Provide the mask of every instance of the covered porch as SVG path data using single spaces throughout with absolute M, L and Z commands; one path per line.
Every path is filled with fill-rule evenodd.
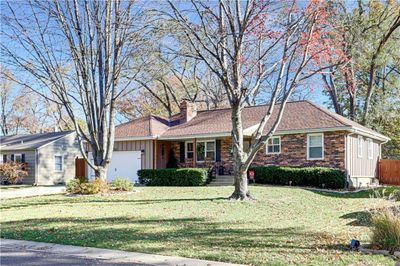
M 232 175 L 232 143 L 230 137 L 224 137 L 222 138 L 194 138 L 182 140 L 177 139 L 165 140 L 153 140 L 154 153 L 153 164 L 155 169 L 169 168 L 173 168 L 177 167 L 182 168 L 214 168 L 216 175 Z

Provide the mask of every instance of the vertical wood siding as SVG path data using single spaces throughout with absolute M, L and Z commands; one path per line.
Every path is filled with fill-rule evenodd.
M 347 143 L 349 151 L 348 156 L 349 156 L 348 160 L 349 164 L 348 167 L 351 177 L 377 177 L 377 170 L 378 162 L 380 155 L 380 143 L 372 138 L 373 144 L 373 150 L 372 159 L 368 159 L 368 138 L 363 136 L 362 135 L 363 141 L 363 145 L 362 156 L 363 157 L 359 158 L 358 153 L 358 134 L 350 135 L 349 134 Z
M 28 165 L 28 176 L 27 176 L 22 179 L 22 183 L 27 184 L 34 184 L 35 182 L 35 151 L 33 150 L 23 150 L 19 151 L 1 151 L 1 155 L 0 155 L 2 158 L 4 154 L 7 155 L 7 160 L 10 161 L 11 159 L 11 155 L 14 154 L 25 154 L 25 161 Z
M 75 161 L 76 157 L 81 157 L 81 155 L 78 144 L 75 134 L 70 134 L 38 149 L 38 185 L 50 185 L 54 184 L 65 183 L 71 179 L 75 177 Z M 63 156 L 63 170 L 60 172 L 55 171 L 55 156 L 57 155 Z
M 141 158 L 141 168 L 144 169 L 152 169 L 153 167 L 153 140 L 140 140 L 136 141 L 115 141 L 114 147 L 114 151 L 140 151 L 144 150 L 144 153 L 142 153 Z

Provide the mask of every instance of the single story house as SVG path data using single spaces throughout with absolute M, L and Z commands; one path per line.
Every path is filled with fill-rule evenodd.
M 34 134 L 3 136 L 0 137 L 0 163 L 10 161 L 27 163 L 27 167 L 28 175 L 22 179 L 22 183 L 26 184 L 45 185 L 62 184 L 75 177 L 75 159 L 81 156 L 77 139 L 74 131 L 66 131 L 62 132 L 55 132 Z
M 151 169 L 166 168 L 172 154 L 180 167 L 202 167 L 217 166 L 220 174 L 228 175 L 232 173 L 231 111 L 229 108 L 206 111 L 197 111 L 195 104 L 185 101 L 181 105 L 181 112 L 168 118 L 152 115 L 140 118 L 116 126 L 115 150 L 108 173 L 110 179 L 120 176 L 136 179 L 138 169 Z M 377 163 L 381 155 L 381 145 L 388 141 L 388 137 L 321 107 L 309 101 L 296 101 L 287 103 L 281 122 L 274 135 L 264 148 L 260 150 L 253 162 L 253 166 L 268 166 L 272 165 L 287 166 L 320 166 L 344 170 L 347 174 L 349 185 L 357 187 L 372 184 L 377 176 Z M 267 105 L 244 107 L 242 114 L 245 139 L 245 145 L 249 145 L 251 136 L 267 109 Z M 271 123 L 266 126 L 265 133 L 270 128 Z M 276 118 L 272 117 L 271 122 Z

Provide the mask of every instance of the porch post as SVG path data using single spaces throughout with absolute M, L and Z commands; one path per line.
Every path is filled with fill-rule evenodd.
M 157 140 L 156 138 L 153 142 L 154 147 L 153 151 L 154 149 L 153 160 L 153 169 L 157 169 Z
M 194 138 L 193 141 L 193 152 L 194 150 L 193 155 L 193 168 L 196 168 L 197 154 L 196 142 L 196 138 Z

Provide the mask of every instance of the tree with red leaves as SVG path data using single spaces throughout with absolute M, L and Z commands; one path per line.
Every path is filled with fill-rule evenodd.
M 339 60 L 332 60 L 341 55 L 332 55 L 331 43 L 327 40 L 327 36 L 332 33 L 332 28 L 328 19 L 327 4 L 323 1 L 312 0 L 306 7 L 299 6 L 296 1 L 287 2 L 263 1 L 250 0 L 246 1 L 232 1 L 206 2 L 192 0 L 189 8 L 187 2 L 181 6 L 170 1 L 171 12 L 165 12 L 166 19 L 174 21 L 183 33 L 190 49 L 184 56 L 197 58 L 218 77 L 225 89 L 228 97 L 231 109 L 235 188 L 229 199 L 242 200 L 252 199 L 247 184 L 247 170 L 260 149 L 274 133 L 280 123 L 286 104 L 293 92 L 309 78 L 335 65 Z M 269 102 L 269 106 L 259 123 L 253 126 L 253 132 L 245 137 L 251 138 L 250 147 L 245 152 L 243 144 L 244 131 L 241 113 L 244 106 L 250 102 L 254 101 L 255 96 L 259 95 L 260 90 L 268 92 L 264 98 L 265 102 Z

